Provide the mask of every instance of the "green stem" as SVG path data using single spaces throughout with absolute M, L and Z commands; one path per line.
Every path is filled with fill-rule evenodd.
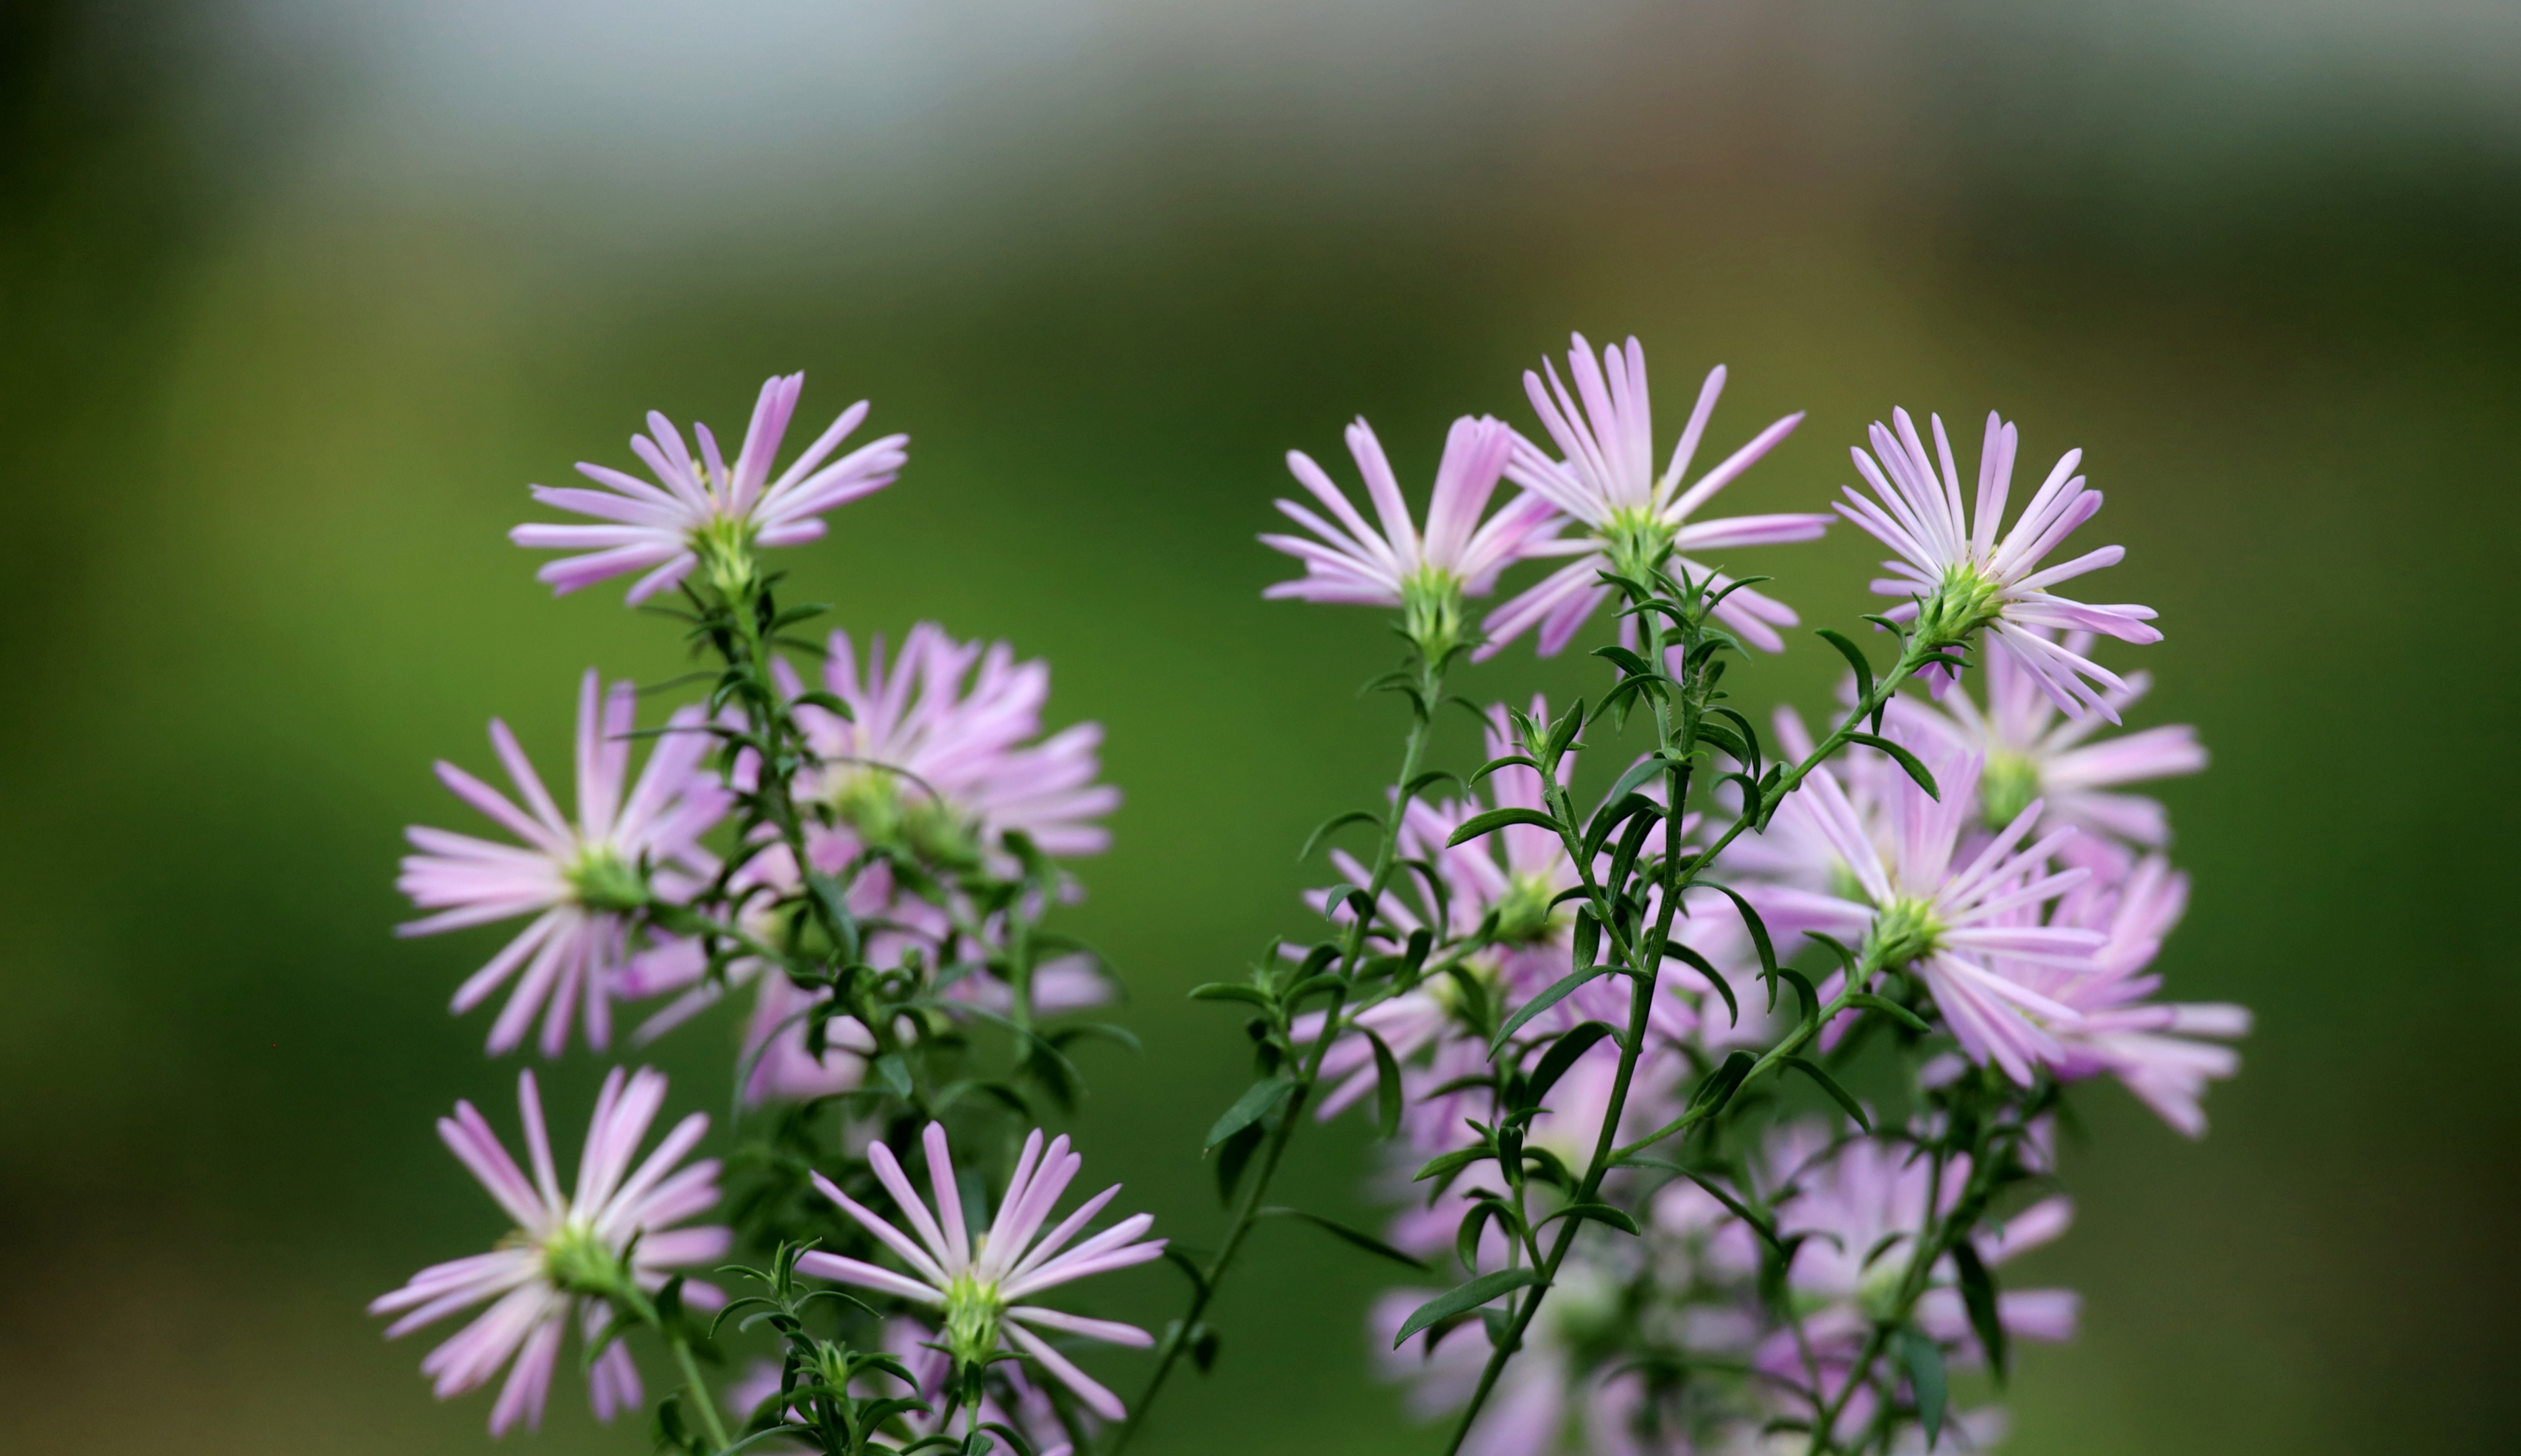
M 1751 826 L 1754 816 L 1745 811 L 1714 843 L 1688 860 L 1686 870 L 1670 837 L 1676 836 L 1686 786 L 1685 760 L 1694 748 L 1697 703 L 1684 691 L 1682 729 L 1675 742 L 1670 703 L 1655 699 L 1659 750 L 1677 760 L 1667 771 L 1667 842 L 1662 867 L 1662 893 L 1654 932 L 1636 946 L 1617 934 L 1606 892 L 1595 884 L 1582 858 L 1572 802 L 1563 790 L 1555 790 L 1562 834 L 1602 924 L 1629 968 L 1632 999 L 1617 1075 L 1591 1160 L 1574 1201 L 1592 1202 L 1611 1166 L 1715 1112 L 1713 1099 L 1636 1143 L 1616 1148 L 1617 1131 L 1642 1046 L 1671 924 L 1683 893 L 1723 849 Z M 1565 1219 L 1536 1285 L 1516 1303 L 1505 1338 L 1497 1342 L 1469 1403 L 1455 1424 L 1446 1452 L 1455 1456 L 1521 1342 L 1573 1245 L 1581 1220 Z M 1891 673 L 1866 694 L 1834 732 L 1781 779 L 1761 810 L 1796 790 L 1810 773 L 1849 742 L 1860 724 L 1915 671 L 1929 652 L 1911 637 Z M 1854 974 L 1838 997 L 1758 1061 L 1737 1085 L 1736 1092 L 1799 1049 L 1849 1003 L 1870 977 Z M 1668 668 L 1662 616 L 1647 611 L 1648 664 L 1658 672 Z
M 687 1342 L 677 1336 L 669 1335 L 668 1340 L 690 1393 L 691 1401 L 698 1411 L 714 1451 L 723 1451 L 732 1443 L 714 1401 L 704 1380 Z
M 1393 805 L 1384 825 L 1366 890 L 1369 905 L 1353 916 L 1342 947 L 1339 983 L 1332 991 L 1320 1035 L 1297 1065 L 1297 1083 L 1281 1109 L 1278 1122 L 1266 1134 L 1257 1165 L 1249 1171 L 1222 1243 L 1205 1270 L 1180 1320 L 1161 1351 L 1158 1365 L 1114 1439 L 1110 1456 L 1120 1456 L 1141 1426 L 1149 1409 L 1172 1373 L 1232 1260 L 1253 1228 L 1285 1151 L 1305 1112 L 1326 1055 L 1336 1037 L 1348 988 L 1357 967 L 1374 915 L 1397 863 L 1398 837 L 1408 798 L 1408 786 L 1419 773 L 1443 688 L 1443 667 L 1420 657 L 1415 662 L 1419 680 Z

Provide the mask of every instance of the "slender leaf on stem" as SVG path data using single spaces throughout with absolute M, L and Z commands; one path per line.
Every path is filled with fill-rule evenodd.
M 1994 1378 L 2000 1388 L 2009 1375 L 2007 1338 L 2000 1316 L 1995 1282 L 1971 1240 L 1964 1238 L 1952 1242 L 1950 1250 L 1964 1302 L 1973 1329 L 1987 1353 Z
M 1275 1008 L 1278 999 L 1261 988 L 1253 985 L 1229 982 L 1201 984 L 1188 993 L 1189 999 L 1209 1001 L 1229 1000 L 1245 1002 L 1266 1008 Z
M 1735 993 L 1724 976 L 1702 955 L 1687 945 L 1674 941 L 1665 944 L 1665 954 L 1681 959 L 1699 973 L 1717 991 L 1727 1007 L 1731 1024 L 1739 1024 L 1739 1008 Z
M 1359 822 L 1381 824 L 1381 817 L 1363 810 L 1352 810 L 1332 817 L 1315 828 L 1307 837 L 1298 855 L 1299 862 L 1308 859 L 1315 848 L 1329 836 L 1347 825 Z
M 1940 801 L 1940 790 L 1932 774 L 1914 753 L 1890 740 L 1871 733 L 1851 733 L 1848 740 L 1874 749 L 1893 758 L 1929 797 Z
M 1404 1090 L 1400 1072 L 1396 1057 L 1380 1035 L 1370 1028 L 1359 1027 L 1368 1039 L 1374 1055 L 1378 1078 L 1377 1101 L 1377 1122 L 1381 1136 L 1388 1139 L 1398 1133 L 1402 1109 Z
M 1868 993 L 1854 993 L 1847 998 L 1851 1006 L 1876 1011 L 1920 1033 L 1931 1031 L 1930 1025 L 1907 1008 L 1886 998 Z
M 1561 1035 L 1543 1056 L 1533 1071 L 1525 1096 L 1528 1106 L 1541 1106 L 1549 1090 L 1579 1059 L 1605 1037 L 1615 1037 L 1614 1028 L 1600 1021 L 1588 1021 Z
M 1903 1325 L 1897 1333 L 1896 1342 L 1912 1389 L 1930 1452 L 1939 1439 L 1948 1401 L 1946 1371 L 1942 1351 L 1937 1342 L 1914 1325 Z
M 1281 1073 L 1254 1084 L 1210 1128 L 1205 1147 L 1212 1150 L 1244 1129 L 1260 1121 L 1295 1089 L 1297 1079 Z
M 1422 1273 L 1433 1272 L 1426 1263 L 1371 1236 L 1343 1223 L 1295 1207 L 1275 1206 L 1257 1209 L 1256 1216 L 1265 1217 L 1296 1218 L 1309 1223 L 1361 1250 L 1401 1264 Z
M 1540 1221 L 1542 1226 L 1562 1218 L 1573 1219 L 1588 1219 L 1606 1224 L 1633 1236 L 1639 1235 L 1639 1229 L 1632 1215 L 1612 1206 L 1596 1202 L 1586 1202 L 1569 1206 L 1560 1209 Z
M 1518 824 L 1531 825 L 1555 831 L 1559 827 L 1555 819 L 1537 810 L 1519 807 L 1508 807 L 1484 812 L 1466 821 L 1453 832 L 1446 842 L 1448 847 L 1456 846 L 1508 826 Z
M 1498 1271 L 1473 1279 L 1422 1305 L 1404 1321 L 1393 1342 L 1395 1350 L 1414 1335 L 1443 1319 L 1474 1309 L 1503 1296 L 1527 1287 L 1546 1285 L 1547 1281 L 1537 1272 L 1527 1267 Z
M 1869 1118 L 1858 1102 L 1833 1077 L 1816 1064 L 1804 1057 L 1790 1055 L 1781 1059 L 1783 1065 L 1804 1073 L 1815 1082 L 1868 1134 L 1872 1131 Z
M 1530 1000 L 1502 1024 L 1491 1039 L 1489 1056 L 1493 1061 L 1515 1032 L 1588 981 L 1619 970 L 1614 965 L 1604 964 L 1577 969 Z

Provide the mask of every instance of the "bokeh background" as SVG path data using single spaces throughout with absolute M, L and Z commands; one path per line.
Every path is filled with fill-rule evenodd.
M 1393 653 L 1372 615 L 1260 602 L 1282 564 L 1255 544 L 1291 445 L 1327 456 L 1359 412 L 1422 477 L 1456 412 L 1523 413 L 1517 374 L 1574 330 L 1645 340 L 1670 410 L 1712 361 L 1733 368 L 1719 442 L 1795 407 L 1811 418 L 1736 494 L 1753 509 L 1812 508 L 1848 476 L 1844 448 L 1892 404 L 2020 417 L 2030 457 L 2081 444 L 2130 556 L 2109 594 L 2162 609 L 2152 720 L 2200 724 L 2216 767 L 2169 789 L 2197 907 L 2163 963 L 2178 994 L 2251 1003 L 2262 1020 L 2204 1144 L 2182 1143 L 2111 1087 L 2086 1096 L 2079 1230 L 2035 1271 L 2087 1293 L 2083 1340 L 2023 1359 L 2014 1450 L 2052 1453 L 2510 1451 L 2516 1335 L 2515 691 L 2521 335 L 2521 10 L 2481 0 L 1558 4 L 1387 0 L 818 3 L 7 0 L 0 13 L 0 538 L 10 598 L 0 784 L 0 1408 L 11 1450 L 411 1453 L 481 1450 L 483 1398 L 441 1408 L 360 1305 L 420 1264 L 481 1247 L 495 1217 L 429 1131 L 457 1095 L 503 1106 L 513 1077 L 443 1000 L 496 938 L 393 941 L 399 827 L 461 818 L 426 773 L 434 755 L 484 766 L 489 715 L 559 752 L 578 670 L 675 671 L 668 634 L 601 589 L 554 605 L 501 534 L 576 459 L 616 460 L 646 408 L 738 427 L 763 375 L 804 368 L 809 416 L 870 393 L 878 427 L 914 434 L 910 472 L 792 565 L 862 631 L 934 618 L 1053 659 L 1059 717 L 1101 719 L 1127 802 L 1075 922 L 1119 963 L 1147 1054 L 1094 1053 L 1089 1156 L 1187 1244 L 1216 1228 L 1196 1141 L 1245 1074 L 1234 1020 L 1180 997 L 1303 923 L 1293 850 L 1314 820 L 1372 797 L 1398 731 L 1391 706 L 1353 693 Z M 1150 1429 L 1149 1455 L 1428 1449 L 1361 1360 L 1373 1267 L 1277 1227 L 1219 1307 L 1226 1360 Z M 1847 534 L 1758 563 L 1815 624 L 1853 620 L 1871 550 Z M 1352 1214 L 1365 1145 L 1343 1130 L 1301 1145 L 1293 1200 Z M 1580 691 L 1598 679 L 1517 650 L 1470 675 L 1476 696 Z M 714 1106 L 728 1031 L 717 1024 L 662 1049 L 685 1106 Z M 643 1450 L 636 1431 L 599 1433 L 565 1388 L 535 1450 Z M 1809 643 L 1764 673 L 1752 696 L 1821 701 L 1832 659 Z M 1161 1268 L 1115 1282 L 1113 1309 L 1159 1320 L 1177 1293 Z M 553 1078 L 582 1108 L 596 1064 L 575 1052 Z

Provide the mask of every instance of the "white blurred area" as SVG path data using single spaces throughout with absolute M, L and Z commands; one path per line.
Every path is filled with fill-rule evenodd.
M 1553 173 L 1629 175 L 1652 187 L 1712 169 L 1733 177 L 1781 169 L 1864 191 L 1925 185 L 1955 157 L 2004 166 L 2139 151 L 2153 167 L 2168 154 L 2211 178 L 2307 131 L 2458 134 L 2506 157 L 2521 150 L 2521 3 L 2508 0 L 1985 0 L 1898 6 L 1871 0 L 1560 0 L 1527 5 L 1472 0 L 937 0 L 875 4 L 813 0 L 232 0 L 197 40 L 202 77 L 283 192 L 334 201 L 446 196 L 521 204 L 625 248 L 813 220 L 953 216 L 984 193 L 995 212 L 1030 195 L 1056 212 L 1089 213 L 1133 176 L 1197 187 L 1205 170 L 1328 196 L 1360 186 L 1467 193 L 1506 180 L 1546 189 Z

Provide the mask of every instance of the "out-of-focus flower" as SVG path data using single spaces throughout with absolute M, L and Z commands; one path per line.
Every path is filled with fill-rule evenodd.
M 452 1010 L 467 1013 L 524 969 L 488 1038 L 492 1054 L 519 1045 L 537 1013 L 545 1010 L 540 1047 L 555 1056 L 567 1043 L 574 1008 L 583 1002 L 588 1042 L 600 1048 L 609 1042 L 612 978 L 626 957 L 632 918 L 654 898 L 679 899 L 715 871 L 715 862 L 697 842 L 727 811 L 725 793 L 699 765 L 712 743 L 696 708 L 676 713 L 624 800 L 636 689 L 626 681 L 600 696 L 598 674 L 591 669 L 582 680 L 576 742 L 577 817 L 566 819 L 505 724 L 493 719 L 489 736 L 526 808 L 450 762 L 436 763 L 436 774 L 457 796 L 525 841 L 518 846 L 416 825 L 405 832 L 420 853 L 404 857 L 397 885 L 420 908 L 439 912 L 398 928 L 402 935 L 426 934 L 534 914 L 533 922 L 457 990 Z
M 1904 1147 L 1868 1138 L 1835 1142 L 1824 1128 L 1796 1123 L 1773 1140 L 1766 1158 L 1773 1183 L 1787 1190 L 1776 1216 L 1778 1236 L 1790 1242 L 1803 1235 L 1787 1273 L 1788 1285 L 1806 1310 L 1798 1329 L 1778 1330 L 1762 1345 L 1755 1363 L 1773 1376 L 1831 1397 L 1843 1387 L 1874 1320 L 1891 1317 L 1921 1236 L 1931 1220 L 1951 1207 L 1967 1186 L 1971 1167 L 1964 1158 L 1938 1164 Z M 1960 1361 L 1982 1359 L 1948 1253 L 1939 1256 L 1913 1308 L 1914 1324 Z M 2079 1296 L 2067 1290 L 2005 1290 L 1997 1295 L 1996 1316 L 2009 1337 L 2051 1342 L 2073 1338 L 2080 1309 Z M 2061 1196 L 2036 1204 L 1972 1240 L 1974 1251 L 1990 1267 L 2060 1236 L 2072 1220 L 2072 1205 Z M 1861 1430 L 1870 1414 L 1870 1388 L 1849 1399 L 1840 1430 Z
M 2076 893 L 2060 903 L 2054 921 L 2107 933 L 2108 939 L 2095 956 L 2097 970 L 2079 975 L 2053 966 L 2028 965 L 2010 969 L 2011 978 L 2076 1009 L 2080 1021 L 2056 1033 L 2062 1049 L 2054 1069 L 2067 1079 L 2112 1074 L 2177 1130 L 2194 1139 L 2207 1127 L 2201 1103 L 2208 1081 L 2234 1075 L 2240 1064 L 2236 1051 L 2201 1038 L 2233 1039 L 2247 1034 L 2253 1022 L 2248 1008 L 2229 1004 L 2161 1003 L 2146 1000 L 2160 988 L 2161 977 L 2147 973 L 2165 937 L 2185 909 L 2188 881 L 2158 854 L 2141 860 L 2121 884 L 2092 893 Z
M 1464 417 L 1453 422 L 1437 471 L 1423 535 L 1417 529 L 1379 441 L 1362 418 L 1347 428 L 1346 438 L 1381 525 L 1369 524 L 1322 469 L 1302 451 L 1290 451 L 1287 464 L 1299 481 L 1331 513 L 1336 524 L 1292 500 L 1276 500 L 1276 507 L 1317 538 L 1264 533 L 1262 542 L 1306 563 L 1306 576 L 1267 587 L 1264 597 L 1402 608 L 1406 634 L 1430 657 L 1438 658 L 1465 641 L 1461 600 L 1492 591 L 1497 574 L 1552 524 L 1555 513 L 1549 502 L 1526 493 L 1483 523 L 1481 519 L 1515 444 L 1513 431 L 1494 419 Z
M 850 708 L 848 719 L 807 703 L 795 710 L 824 767 L 811 788 L 860 842 L 903 849 L 948 867 L 975 867 L 1007 859 L 997 846 L 1004 833 L 1020 831 L 1047 855 L 1096 854 L 1109 845 L 1109 832 L 1091 822 L 1119 805 L 1119 789 L 1096 783 L 1101 725 L 1080 723 L 1034 743 L 1049 691 L 1049 667 L 1039 660 L 1018 662 L 1009 644 L 957 643 L 934 623 L 914 625 L 889 668 L 883 639 L 872 642 L 863 677 L 848 634 L 834 632 L 824 671 L 826 689 Z
M 521 1171 L 485 1119 L 466 1101 L 437 1124 L 439 1135 L 517 1225 L 494 1251 L 432 1266 L 370 1305 L 370 1313 L 402 1315 L 386 1333 L 391 1339 L 490 1299 L 497 1301 L 423 1360 L 440 1400 L 479 1388 L 514 1360 L 490 1417 L 491 1433 L 539 1426 L 566 1326 L 574 1320 L 587 1340 L 597 1339 L 618 1312 L 665 1285 L 669 1269 L 708 1263 L 726 1254 L 731 1237 L 724 1227 L 675 1228 L 717 1204 L 716 1160 L 675 1167 L 708 1130 L 707 1115 L 687 1115 L 633 1171 L 632 1160 L 663 1104 L 667 1079 L 645 1069 L 627 1077 L 616 1068 L 603 1083 L 572 1193 L 561 1192 L 531 1071 L 520 1074 L 519 1103 L 532 1177 Z M 588 1370 L 590 1398 L 600 1420 L 642 1404 L 641 1381 L 625 1347 L 618 1342 L 606 1347 Z M 723 1302 L 714 1288 L 691 1283 L 685 1297 L 709 1306 Z
M 1850 454 L 1877 499 L 1847 487 L 1838 511 L 1899 554 L 1884 566 L 1896 575 L 1871 584 L 1877 593 L 1913 599 L 1885 614 L 1897 620 L 1915 619 L 1928 645 L 1958 644 L 1983 628 L 1992 650 L 2012 656 L 2032 681 L 2070 717 L 2094 712 L 2118 721 L 2108 693 L 2127 689 L 2121 678 L 2039 629 L 2102 633 L 2136 644 L 2160 641 L 2152 609 L 2131 605 L 2094 606 L 2055 596 L 2047 588 L 2124 559 L 2124 548 L 2111 545 L 2042 570 L 2040 565 L 2101 507 L 2102 497 L 2075 474 L 2082 451 L 2067 451 L 2000 543 L 1995 537 L 2009 490 L 2018 432 L 1991 412 L 1981 460 L 1974 513 L 1966 511 L 1951 449 L 1939 416 L 1930 420 L 1942 465 L 1940 478 L 1905 410 L 1894 410 L 1895 431 L 1877 423 L 1870 428 L 1873 455 L 1855 447 Z M 1929 686 L 1939 694 L 1956 678 L 1948 668 L 1928 668 Z
M 1778 935 L 1815 930 L 1861 945 L 1876 968 L 1908 968 L 1923 978 L 1955 1037 L 1974 1061 L 1992 1061 L 2026 1085 L 2036 1065 L 2054 1063 L 2062 1053 L 2049 1026 L 2075 1022 L 2073 1009 L 1991 967 L 1988 957 L 2003 957 L 2005 965 L 2041 965 L 2077 973 L 2091 971 L 2103 936 L 2086 929 L 2025 924 L 2009 912 L 2053 900 L 2089 878 L 2086 869 L 2049 872 L 2049 859 L 2077 831 L 2063 827 L 2024 848 L 2043 806 L 2033 802 L 1963 866 L 1953 866 L 1960 835 L 1971 815 L 1980 766 L 1973 754 L 1925 754 L 1943 796 L 1939 802 L 1903 775 L 1883 789 L 1883 823 L 1879 831 L 1860 817 L 1830 768 L 1814 769 L 1798 805 L 1847 880 L 1843 892 L 1779 886 L 1745 887 Z
M 1902 721 L 1985 758 L 1979 793 L 1989 825 L 2006 824 L 2034 798 L 2046 802 L 2045 824 L 2068 824 L 2142 846 L 2158 847 L 2170 841 L 2167 814 L 2156 799 L 2112 791 L 2120 786 L 2200 772 L 2208 756 L 2189 725 L 2160 726 L 2097 743 L 2085 742 L 2103 722 L 2098 713 L 2059 721 L 2055 705 L 2013 654 L 1998 652 L 1985 660 L 1987 706 L 1983 709 L 1964 693 L 1943 698 L 1941 712 L 1907 697 L 1895 699 L 1890 711 Z M 2149 675 L 2138 671 L 2102 695 L 2113 720 L 2150 688 Z M 2067 633 L 2063 647 L 2080 656 L 2090 652 L 2091 633 Z M 2026 632 L 2044 639 L 2049 633 L 2033 627 Z
M 769 474 L 802 390 L 802 373 L 765 382 L 739 454 L 730 468 L 708 427 L 694 424 L 702 452 L 696 459 L 672 423 L 660 412 L 649 413 L 650 434 L 632 436 L 631 447 L 663 485 L 607 467 L 581 462 L 575 469 L 606 489 L 533 486 L 530 493 L 543 504 L 611 523 L 607 524 L 522 523 L 510 535 L 521 547 L 583 552 L 545 564 L 536 574 L 562 594 L 619 574 L 646 572 L 627 593 L 632 604 L 681 584 L 697 567 L 719 592 L 734 595 L 752 577 L 754 549 L 802 544 L 824 534 L 823 513 L 892 483 L 906 459 L 906 434 L 884 436 L 834 462 L 824 463 L 869 413 L 866 400 L 852 405 L 774 480 Z
M 1575 387 L 1572 393 L 1550 364 L 1525 375 L 1526 391 L 1562 459 L 1555 460 L 1520 438 L 1506 477 L 1586 527 L 1586 535 L 1532 543 L 1523 554 L 1580 558 L 1491 613 L 1484 625 L 1490 639 L 1482 657 L 1536 626 L 1540 654 L 1557 654 L 1611 592 L 1597 576 L 1608 569 L 1638 578 L 1670 550 L 1673 565 L 1719 592 L 1731 579 L 1691 559 L 1693 554 L 1816 539 L 1830 523 L 1824 514 L 1782 514 L 1692 521 L 1693 515 L 1790 433 L 1804 417 L 1799 413 L 1780 419 L 1684 489 L 1682 483 L 1726 378 L 1721 365 L 1710 372 L 1666 471 L 1655 475 L 1649 398 L 1641 347 L 1635 340 L 1604 349 L 1598 364 L 1584 337 L 1576 335 L 1568 359 Z M 1774 652 L 1784 645 L 1775 628 L 1797 624 L 1792 609 L 1746 586 L 1727 595 L 1715 615 L 1743 639 Z M 1624 640 L 1632 641 L 1633 621 L 1624 621 Z
M 1045 1145 L 1038 1128 L 1027 1139 L 991 1227 L 975 1239 L 966 1230 L 960 1192 L 943 1127 L 932 1121 L 923 1135 L 936 1207 L 922 1201 L 889 1149 L 879 1142 L 868 1149 L 869 1163 L 917 1236 L 915 1240 L 816 1174 L 815 1187 L 898 1255 L 913 1271 L 909 1277 L 858 1260 L 813 1250 L 797 1266 L 804 1273 L 885 1293 L 942 1311 L 942 1342 L 959 1367 L 985 1363 L 1006 1344 L 1033 1359 L 1106 1420 L 1124 1417 L 1123 1403 L 1047 1343 L 1031 1326 L 1144 1348 L 1154 1340 L 1137 1327 L 1012 1302 L 1074 1280 L 1152 1260 L 1162 1254 L 1167 1240 L 1137 1241 L 1152 1225 L 1152 1215 L 1136 1214 L 1068 1250 L 1067 1246 L 1121 1190 L 1117 1184 L 1089 1200 L 1044 1236 L 1039 1232 L 1057 1201 L 1082 1165 L 1064 1135 Z

